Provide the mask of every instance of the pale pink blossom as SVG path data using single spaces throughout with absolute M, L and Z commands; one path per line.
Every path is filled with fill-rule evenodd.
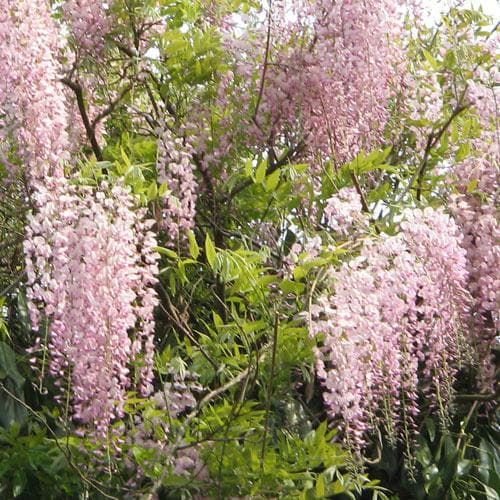
M 465 252 L 461 246 L 461 235 L 454 221 L 442 212 L 429 209 L 405 211 L 398 235 L 366 240 L 359 256 L 345 263 L 334 276 L 333 290 L 319 299 L 314 309 L 310 334 L 323 336 L 322 346 L 317 352 L 317 372 L 324 385 L 324 399 L 333 417 L 341 417 L 348 441 L 355 447 L 361 446 L 374 428 L 383 427 L 391 440 L 405 440 L 407 435 L 413 435 L 419 410 L 418 395 L 423 390 L 445 424 L 448 417 L 447 411 L 453 396 L 452 386 L 462 351 L 468 348 L 463 338 L 464 319 L 468 311 L 469 297 L 465 289 L 467 278 Z
M 361 226 L 366 225 L 366 217 L 363 213 L 361 198 L 354 188 L 344 188 L 328 199 L 324 210 L 324 214 L 327 226 L 333 231 L 341 235 L 346 235 L 357 225 Z
M 39 339 L 34 350 L 48 350 L 50 371 L 61 390 L 70 392 L 74 419 L 86 424 L 100 436 L 106 435 L 111 421 L 121 416 L 127 390 L 134 381 L 143 394 L 151 393 L 154 325 L 153 310 L 157 303 L 154 287 L 158 270 L 155 238 L 150 229 L 153 221 L 145 220 L 144 212 L 135 208 L 133 197 L 123 187 L 102 185 L 97 189 L 68 184 L 64 179 L 55 180 L 49 178 L 44 186 L 39 186 L 34 195 L 38 210 L 29 220 L 25 245 L 28 305 L 33 329 L 38 332 L 42 318 L 48 321 L 48 342 Z M 129 371 L 134 361 L 138 365 L 137 380 Z
M 110 30 L 112 23 L 110 16 L 108 15 L 109 7 L 107 7 L 108 3 L 101 0 L 66 0 L 63 5 L 63 10 L 64 18 L 68 24 L 70 32 L 76 43 L 76 47 L 86 53 L 98 54 L 103 50 L 105 41 L 105 36 Z
M 192 229 L 194 224 L 197 184 L 194 175 L 194 168 L 192 158 L 193 150 L 185 138 L 176 137 L 165 123 L 159 133 L 157 164 L 158 182 L 161 184 L 166 183 L 167 188 L 162 211 L 162 225 L 168 236 L 168 246 L 175 246 L 181 241 L 185 240 L 188 230 Z
M 64 97 L 60 80 L 61 76 L 57 56 L 60 46 L 60 38 L 59 33 L 51 17 L 48 2 L 41 0 L 36 2 L 25 0 L 0 0 L 0 41 L 1 51 L 0 88 L 0 154 L 6 155 L 6 148 L 14 149 L 22 162 L 21 168 L 26 172 L 28 180 L 34 183 L 48 175 L 63 176 L 62 162 L 67 159 L 68 141 L 66 132 L 67 120 Z

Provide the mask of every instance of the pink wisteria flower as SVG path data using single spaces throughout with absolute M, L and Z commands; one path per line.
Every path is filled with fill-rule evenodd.
M 463 331 L 464 319 L 469 310 L 470 298 L 465 289 L 467 278 L 465 251 L 461 246 L 462 237 L 454 221 L 440 210 L 405 210 L 399 234 L 393 236 L 381 235 L 377 240 L 366 240 L 359 256 L 344 264 L 335 275 L 332 293 L 323 295 L 313 309 L 311 335 L 322 335 L 322 346 L 317 352 L 317 374 L 323 381 L 325 401 L 334 417 L 341 417 L 347 438 L 355 448 L 363 445 L 368 434 L 376 428 L 384 428 L 390 440 L 407 442 L 415 428 L 415 418 L 419 412 L 417 397 L 421 390 L 425 393 L 445 425 L 453 393 L 453 383 L 462 351 L 467 349 Z
M 63 13 L 71 34 L 74 38 L 78 48 L 88 53 L 99 53 L 104 49 L 105 36 L 109 31 L 111 27 L 111 19 L 108 14 L 109 8 L 108 3 L 101 0 L 66 0 L 63 5 Z
M 311 169 L 317 169 L 317 155 L 327 157 L 337 166 L 351 159 L 362 149 L 369 150 L 379 144 L 389 117 L 388 103 L 400 90 L 401 75 L 407 73 L 401 39 L 406 2 L 402 0 L 370 0 L 362 2 L 355 0 L 316 0 L 304 2 L 288 1 L 272 2 L 270 14 L 259 23 L 245 25 L 245 36 L 241 36 L 243 18 L 225 20 L 220 25 L 224 46 L 232 56 L 233 66 L 221 77 L 214 105 L 215 112 L 197 110 L 199 136 L 206 168 L 214 169 L 221 163 L 230 161 L 236 144 L 242 142 L 251 149 L 263 144 L 298 148 L 311 162 Z M 210 124 L 215 121 L 217 125 L 215 135 Z
M 27 295 L 33 330 L 40 330 L 42 318 L 48 322 L 48 342 L 39 337 L 34 350 L 46 350 L 49 355 L 50 372 L 64 392 L 69 386 L 74 418 L 93 427 L 98 435 L 105 435 L 112 420 L 121 415 L 126 392 L 135 378 L 142 394 L 151 392 L 154 325 L 153 310 L 157 303 L 155 289 L 158 256 L 154 250 L 156 240 L 150 229 L 153 222 L 145 219 L 143 210 L 135 210 L 133 196 L 121 186 L 109 187 L 104 183 L 97 189 L 71 185 L 63 179 L 47 181 L 45 186 L 39 186 L 34 195 L 39 209 L 29 220 L 24 248 L 26 257 Z M 136 374 L 130 374 L 130 368 L 134 362 L 137 366 Z
M 324 210 L 324 214 L 327 225 L 331 230 L 345 236 L 357 225 L 361 226 L 366 223 L 366 217 L 363 213 L 361 198 L 354 188 L 344 188 L 326 201 L 326 206 Z
M 469 273 L 468 288 L 474 299 L 473 312 L 468 325 L 474 333 L 481 366 L 481 379 L 479 384 L 481 389 L 492 388 L 495 382 L 495 368 L 492 359 L 492 348 L 497 342 L 497 333 L 500 328 L 500 247 L 500 229 L 498 221 L 498 197 L 497 188 L 500 178 L 498 164 L 499 154 L 493 138 L 484 136 L 475 142 L 476 154 L 455 165 L 452 176 L 460 192 L 454 195 L 450 207 L 455 218 L 464 235 L 463 245 L 466 250 L 467 268 Z
M 34 183 L 48 175 L 61 176 L 63 161 L 68 158 L 67 118 L 59 65 L 56 58 L 60 47 L 60 39 L 58 31 L 51 17 L 48 5 L 45 1 L 14 0 L 0 0 L 0 43 L 2 56 L 0 74 L 0 156 L 7 155 L 7 148 L 15 150 L 23 163 L 23 168 L 29 181 Z
M 197 185 L 194 176 L 192 158 L 192 147 L 182 138 L 176 138 L 165 123 L 159 133 L 157 165 L 158 181 L 166 184 L 167 188 L 162 215 L 162 225 L 168 234 L 169 240 L 168 244 L 173 246 L 186 238 L 187 231 L 193 227 L 194 223 Z

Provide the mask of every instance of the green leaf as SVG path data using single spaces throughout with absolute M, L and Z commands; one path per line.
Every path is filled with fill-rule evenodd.
M 293 276 L 295 280 L 298 280 L 304 278 L 307 274 L 307 270 L 303 268 L 305 267 L 299 266 L 295 266 L 293 270 Z
M 456 56 L 454 50 L 449 49 L 451 50 L 448 50 L 444 58 L 444 63 L 447 68 L 453 68 L 456 64 Z
M 431 465 L 432 461 L 432 455 L 428 445 L 426 441 L 422 441 L 424 442 L 420 443 L 417 449 L 416 454 L 416 458 L 417 460 L 422 466 L 427 467 Z
M 487 500 L 499 500 L 500 498 L 498 493 L 492 488 L 484 484 L 483 483 L 483 488 L 484 488 Z
M 442 458 L 440 462 L 441 466 L 440 476 L 445 489 L 451 486 L 456 474 L 457 470 L 457 466 L 459 458 L 459 454 L 454 445 L 452 439 L 447 436 L 444 443 L 444 452 Z
M 305 287 L 303 283 L 290 280 L 283 280 L 279 286 L 280 289 L 285 293 L 292 293 L 298 295 L 299 295 L 304 291 Z
M 471 460 L 465 459 L 463 459 L 458 462 L 457 467 L 457 475 L 459 476 L 463 476 L 469 473 L 472 467 L 473 463 Z
M 393 147 L 390 145 L 382 150 L 379 154 L 378 158 L 378 162 L 383 163 L 387 158 L 391 152 Z
M 199 247 L 194 234 L 192 230 L 189 230 L 188 234 L 189 246 L 189 251 L 191 256 L 196 260 L 198 257 L 200 252 Z
M 423 471 L 423 476 L 425 480 L 425 482 L 424 489 L 428 494 L 435 481 L 439 479 L 439 468 L 434 464 L 429 465 L 431 466 L 426 467 Z
M 309 166 L 309 164 L 305 163 L 301 163 L 303 164 L 294 164 L 289 168 L 292 170 L 297 173 L 303 173 Z
M 147 192 L 147 197 L 148 201 L 152 201 L 156 199 L 158 194 L 158 190 L 156 181 L 153 181 L 149 186 Z
M 186 49 L 189 45 L 188 41 L 184 39 L 181 33 L 175 32 L 167 32 L 164 36 L 164 40 L 167 42 L 164 48 L 165 54 L 170 57 L 177 55 L 180 52 Z
M 23 492 L 27 484 L 27 478 L 25 472 L 22 470 L 18 470 L 15 474 L 13 479 L 12 492 L 13 497 L 16 498 L 20 496 Z
M 436 434 L 436 428 L 434 420 L 431 418 L 427 418 L 425 421 L 425 426 L 429 435 L 430 441 L 434 442 Z
M 212 269 L 213 270 L 215 270 L 215 267 L 216 251 L 213 243 L 211 239 L 209 234 L 207 233 L 205 241 L 205 249 L 206 259 L 209 265 Z
M 179 258 L 178 254 L 174 251 L 173 250 L 162 247 L 154 247 L 153 250 L 159 253 L 167 256 L 172 259 L 176 260 L 179 259 Z
M 224 323 L 222 319 L 218 313 L 214 311 L 212 311 L 212 313 L 213 321 L 214 325 L 218 331 L 224 326 Z
M 334 482 L 331 489 L 331 493 L 335 495 L 338 494 L 345 493 L 346 491 L 346 489 L 343 483 L 339 480 L 338 480 Z
M 25 292 L 20 291 L 17 296 L 17 306 L 18 316 L 19 322 L 22 327 L 23 331 L 27 333 L 31 332 L 31 325 L 29 317 L 28 310 L 27 301 Z
M 172 271 L 169 275 L 169 286 L 172 297 L 176 295 L 176 284 L 175 275 Z
M 266 174 L 267 164 L 267 159 L 265 159 L 261 161 L 261 162 L 258 166 L 255 173 L 255 182 L 258 183 L 262 183 L 264 179 Z
M 266 192 L 269 192 L 275 190 L 278 185 L 280 178 L 280 170 L 278 169 L 269 175 L 266 180 L 265 187 Z
M 25 379 L 19 372 L 16 365 L 15 355 L 9 345 L 0 340 L 0 369 L 5 375 L 2 379 L 2 383 L 8 391 L 21 401 L 24 401 L 24 394 L 23 387 Z M 12 397 L 5 391 L 0 390 L 0 424 L 6 427 L 23 422 L 27 414 L 26 410 L 22 404 Z
M 466 189 L 467 191 L 467 193 L 474 193 L 476 190 L 478 183 L 478 179 L 472 179 L 468 184 Z
M 242 328 L 244 332 L 248 334 L 251 333 L 261 330 L 265 329 L 268 325 L 266 321 L 261 320 L 257 320 L 259 321 L 252 321 L 243 323 Z
M 455 156 L 456 161 L 459 162 L 466 158 L 470 153 L 470 143 L 466 142 L 468 143 L 465 143 L 461 144 Z
M 244 167 L 245 171 L 245 175 L 248 177 L 253 177 L 252 159 L 248 159 L 245 163 Z
M 123 147 L 120 147 L 120 153 L 124 164 L 127 168 L 131 166 L 131 164 L 130 160 Z
M 165 182 L 163 182 L 160 186 L 158 190 L 158 196 L 160 197 L 164 197 L 168 191 L 168 184 Z
M 315 487 L 316 493 L 316 498 L 324 498 L 326 494 L 325 481 L 323 474 L 319 474 L 316 481 L 316 489 Z
M 425 58 L 429 63 L 434 70 L 438 69 L 439 65 L 435 58 L 434 58 L 430 52 L 425 49 L 423 49 L 423 54 Z
M 15 358 L 15 354 L 8 344 L 0 340 L 0 367 L 13 382 L 18 389 L 20 389 L 24 383 L 24 379 L 17 369 Z
M 500 486 L 500 483 L 497 470 L 500 470 L 500 458 L 496 441 L 490 436 L 490 439 L 481 438 L 479 446 L 479 455 L 480 463 L 478 467 L 478 473 L 484 483 L 493 486 L 497 485 Z

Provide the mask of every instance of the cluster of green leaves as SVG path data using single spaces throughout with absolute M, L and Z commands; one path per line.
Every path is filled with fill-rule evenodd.
M 39 425 L 32 424 L 21 433 L 20 425 L 16 422 L 7 429 L 0 428 L 0 495 L 4 498 L 13 498 L 23 500 L 38 498 L 45 500 L 53 500 L 67 498 L 84 498 L 88 492 L 80 477 L 70 465 L 67 454 L 70 449 L 64 440 L 58 445 L 55 440 L 47 437 Z M 66 451 L 62 447 L 66 447 Z
M 338 495 L 353 498 L 364 489 L 378 491 L 383 497 L 383 492 L 377 486 L 378 482 L 372 482 L 364 475 L 350 474 L 348 470 L 349 458 L 339 445 L 330 443 L 336 432 L 327 430 L 325 422 L 316 429 L 309 432 L 302 438 L 289 431 L 276 429 L 272 444 L 266 447 L 262 446 L 262 432 L 254 431 L 248 433 L 244 440 L 230 439 L 232 433 L 224 433 L 225 440 L 217 441 L 204 452 L 207 465 L 213 476 L 219 479 L 213 496 L 244 495 L 280 498 L 317 499 Z
M 392 489 L 398 493 L 398 498 L 413 498 L 417 500 L 463 500 L 467 499 L 484 500 L 495 500 L 499 498 L 500 485 L 499 468 L 500 464 L 498 428 L 475 422 L 472 428 L 466 429 L 466 416 L 456 433 L 449 431 L 444 433 L 436 427 L 435 422 L 429 418 L 425 420 L 422 430 L 418 437 L 415 459 L 414 477 L 410 478 L 407 472 L 403 470 L 393 454 L 385 450 L 380 461 L 370 468 L 374 477 L 380 477 L 383 484 L 390 484 Z
M 464 434 L 454 438 L 449 435 L 436 435 L 433 422 L 429 420 L 426 427 L 427 437 L 420 436 L 419 447 L 416 457 L 422 469 L 423 488 L 419 488 L 416 498 L 426 498 L 430 500 L 445 499 L 455 500 L 462 499 L 482 499 L 495 500 L 499 498 L 500 484 L 500 478 L 498 474 L 500 463 L 498 433 L 492 429 L 486 430 L 477 429 L 475 435 Z

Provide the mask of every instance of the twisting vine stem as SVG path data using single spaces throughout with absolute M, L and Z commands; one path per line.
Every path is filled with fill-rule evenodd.
M 260 469 L 262 478 L 264 471 L 264 460 L 267 438 L 269 423 L 269 418 L 272 394 L 273 390 L 274 372 L 275 372 L 276 356 L 278 339 L 279 321 L 278 313 L 276 313 L 273 331 L 271 364 L 267 392 L 265 414 L 264 431 L 262 441 L 261 456 Z

